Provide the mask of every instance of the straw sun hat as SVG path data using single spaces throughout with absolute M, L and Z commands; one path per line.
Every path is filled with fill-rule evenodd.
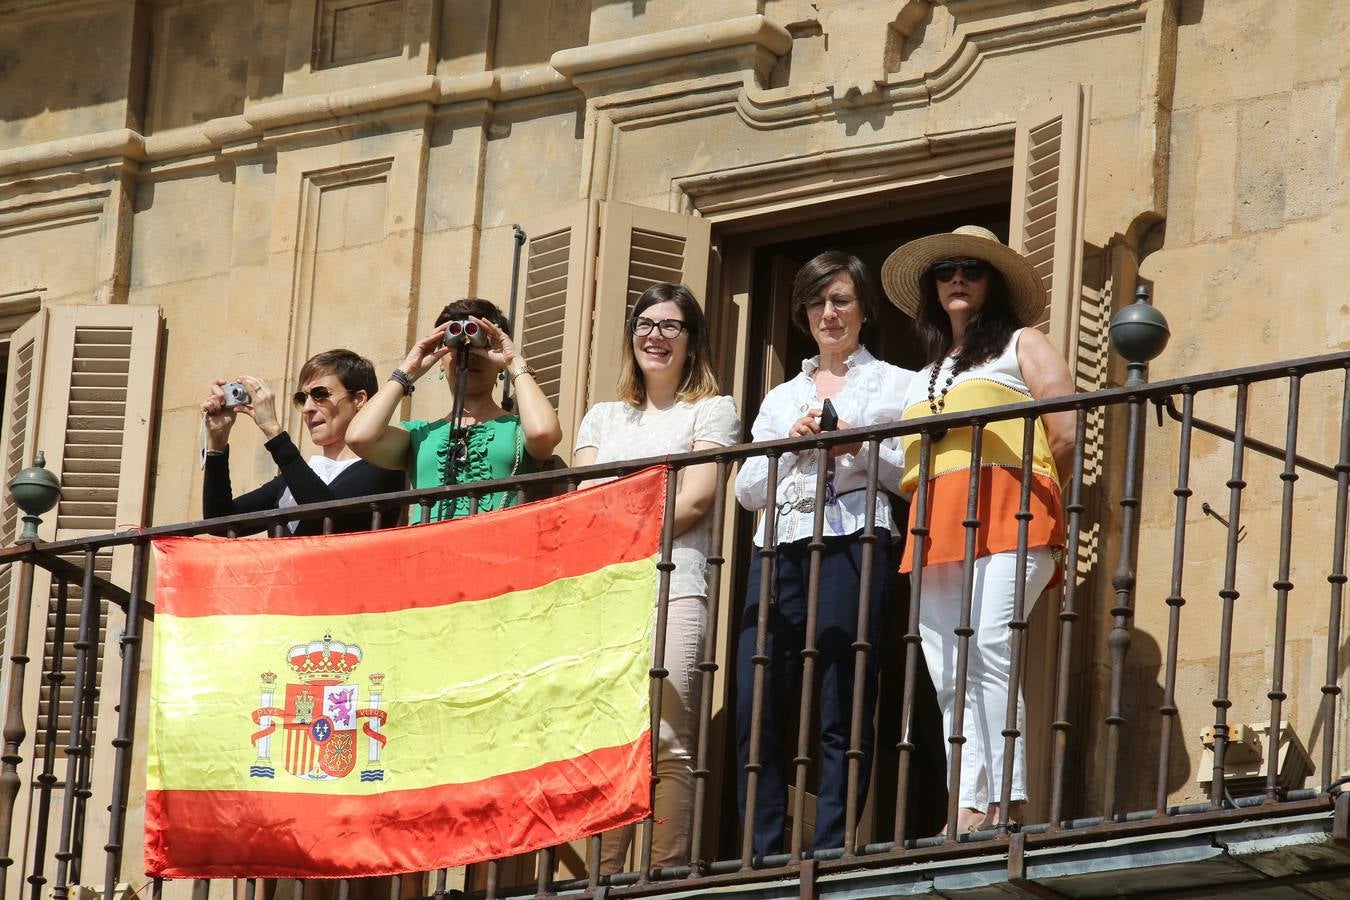
M 931 265 L 940 260 L 955 257 L 967 257 L 985 260 L 1000 271 L 1006 284 L 1009 302 L 1014 315 L 1023 325 L 1034 325 L 1039 321 L 1046 305 L 1046 289 L 1041 277 L 1026 258 L 998 240 L 993 232 L 983 227 L 968 225 L 957 228 L 953 232 L 931 235 L 908 242 L 890 254 L 881 268 L 881 280 L 888 298 L 911 318 L 916 318 L 920 304 L 920 279 Z

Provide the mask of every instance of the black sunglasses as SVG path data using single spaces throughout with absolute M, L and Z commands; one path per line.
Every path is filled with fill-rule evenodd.
M 309 391 L 299 390 L 294 393 L 292 397 L 293 404 L 297 409 L 303 408 L 307 400 L 311 398 L 317 403 L 335 399 L 332 391 L 327 387 L 320 385 L 313 388 Z
M 944 283 L 951 281 L 959 268 L 966 280 L 972 282 L 981 280 L 986 276 L 989 270 L 989 265 L 986 261 L 978 259 L 968 259 L 959 262 L 944 260 L 934 263 L 929 270 L 937 282 Z

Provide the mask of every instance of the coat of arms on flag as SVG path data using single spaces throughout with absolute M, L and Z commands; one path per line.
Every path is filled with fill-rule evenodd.
M 146 804 L 146 872 L 165 878 L 353 877 L 427 871 L 554 846 L 636 821 L 650 813 L 652 731 L 649 676 L 666 471 L 658 467 L 602 486 L 466 519 L 365 533 L 258 540 L 181 537 L 158 538 Z
M 359 685 L 350 681 L 363 656 L 360 646 L 335 640 L 326 632 L 322 640 L 293 645 L 286 654 L 288 663 L 298 681 L 284 685 L 284 704 L 275 706 L 277 676 L 271 672 L 262 673 L 260 707 L 253 712 L 253 720 L 260 728 L 251 737 L 259 755 L 248 771 L 252 778 L 274 778 L 276 770 L 272 757 L 272 738 L 279 726 L 284 736 L 282 755 L 284 770 L 294 776 L 313 781 L 341 780 L 354 770 L 358 757 L 358 722 L 366 718 L 362 729 L 369 744 L 359 780 L 366 782 L 385 780 L 381 756 L 388 737 L 382 732 L 389 715 L 381 707 L 385 675 L 381 673 L 370 674 L 367 707 L 358 708 Z

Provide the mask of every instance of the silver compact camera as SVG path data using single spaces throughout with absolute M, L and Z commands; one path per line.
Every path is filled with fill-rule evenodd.
M 443 337 L 443 344 L 451 348 L 470 347 L 486 347 L 488 342 L 486 331 L 476 323 L 467 319 L 457 319 L 449 322 Z
M 237 380 L 221 386 L 225 398 L 223 404 L 224 408 L 232 408 L 251 404 L 251 397 L 245 385 Z

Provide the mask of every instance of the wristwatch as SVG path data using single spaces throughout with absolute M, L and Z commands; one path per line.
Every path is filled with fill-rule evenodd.
M 536 374 L 536 370 L 528 364 L 510 374 L 510 380 L 513 385 L 515 380 L 522 375 L 528 374 L 533 378 Z

